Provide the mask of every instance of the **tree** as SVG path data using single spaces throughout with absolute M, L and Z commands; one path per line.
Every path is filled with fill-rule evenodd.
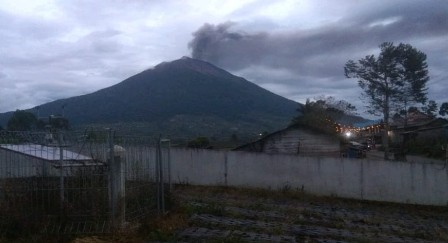
M 445 102 L 441 104 L 439 111 L 439 115 L 443 116 L 448 115 L 448 102 Z
M 37 120 L 36 116 L 33 113 L 21 110 L 18 110 L 14 112 L 12 116 L 8 121 L 7 125 L 7 129 L 13 131 L 26 131 L 31 130 L 36 126 Z
M 329 133 L 335 133 L 336 129 L 335 125 L 336 121 L 348 113 L 354 114 L 356 108 L 349 103 L 343 100 L 337 100 L 333 97 L 329 96 L 329 97 L 322 96 L 315 101 L 311 101 L 308 98 L 304 106 L 301 108 L 302 114 L 292 119 L 291 125 L 304 125 L 317 130 L 322 131 Z
M 324 101 L 326 107 L 332 109 L 338 110 L 343 112 L 343 114 L 350 115 L 357 115 L 356 110 L 357 110 L 355 106 L 344 100 L 338 100 L 332 96 L 327 96 L 324 95 L 313 98 L 316 100 L 319 100 Z
M 434 100 L 430 100 L 426 106 L 422 107 L 422 111 L 428 116 L 431 118 L 435 118 L 437 113 L 437 104 Z
M 52 128 L 57 129 L 61 129 L 68 130 L 69 128 L 69 123 L 68 119 L 67 119 L 63 117 L 50 116 L 49 119 L 49 124 L 51 127 Z
M 407 112 L 407 113 L 418 112 L 419 110 L 417 107 L 413 106 L 409 108 Z
M 238 134 L 232 133 L 231 137 L 231 141 L 235 143 L 237 143 L 239 140 L 238 136 L 236 135 Z
M 427 100 L 427 92 L 426 84 L 429 79 L 426 61 L 426 55 L 412 47 L 411 45 L 401 43 L 396 47 L 397 57 L 398 55 L 397 63 L 398 63 L 397 67 L 399 74 L 398 82 L 402 84 L 397 100 L 393 100 L 398 104 L 398 109 L 404 110 L 404 126 L 407 126 L 408 118 L 408 107 L 418 104 L 425 104 Z M 431 103 L 431 109 L 433 104 Z
M 210 142 L 208 138 L 206 137 L 198 137 L 188 142 L 187 147 L 192 148 L 208 148 L 210 144 Z
M 344 67 L 345 76 L 348 78 L 354 78 L 358 79 L 358 84 L 362 88 L 364 97 L 368 103 L 367 107 L 369 113 L 376 115 L 382 115 L 385 127 L 383 143 L 384 141 L 385 159 L 389 158 L 388 154 L 389 146 L 387 136 L 387 132 L 389 129 L 390 115 L 394 112 L 398 113 L 402 110 L 407 111 L 408 106 L 415 103 L 421 103 L 426 101 L 426 84 L 429 79 L 427 70 L 426 55 L 406 43 L 395 46 L 390 42 L 386 42 L 380 45 L 380 53 L 377 58 L 373 55 L 369 55 L 356 62 L 349 60 Z

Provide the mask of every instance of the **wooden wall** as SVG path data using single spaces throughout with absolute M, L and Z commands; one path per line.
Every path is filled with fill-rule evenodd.
M 339 156 L 340 148 L 340 143 L 338 138 L 328 135 L 312 131 L 308 129 L 293 128 L 289 128 L 270 135 L 253 143 L 241 147 L 235 150 L 244 151 L 257 152 L 290 154 L 311 155 L 334 155 Z

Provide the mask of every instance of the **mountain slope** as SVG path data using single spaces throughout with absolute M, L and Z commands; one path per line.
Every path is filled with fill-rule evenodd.
M 286 126 L 291 118 L 297 114 L 296 110 L 300 104 L 272 93 L 240 77 L 236 76 L 209 63 L 185 57 L 171 62 L 165 62 L 131 77 L 118 84 L 90 94 L 54 101 L 40 106 L 39 112 L 41 117 L 61 113 L 61 107 L 65 106 L 64 114 L 70 121 L 72 125 L 106 124 L 131 124 L 146 127 L 150 132 L 163 134 L 172 133 L 177 136 L 188 135 L 196 135 L 217 136 L 226 131 L 230 133 L 249 133 L 275 130 Z M 9 114 L 0 114 L 0 120 L 4 125 Z

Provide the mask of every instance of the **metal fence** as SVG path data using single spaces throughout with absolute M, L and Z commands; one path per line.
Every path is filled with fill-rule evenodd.
M 16 230 L 18 226 L 50 234 L 95 234 L 111 232 L 126 225 L 132 225 L 145 216 L 163 213 L 165 209 L 165 201 L 171 187 L 170 174 L 170 155 L 169 140 L 122 136 L 111 130 L 98 131 L 88 130 L 82 133 L 52 132 L 0 132 L 0 228 L 4 234 Z

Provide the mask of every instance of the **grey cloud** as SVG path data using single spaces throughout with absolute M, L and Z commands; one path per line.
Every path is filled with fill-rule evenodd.
M 0 12 L 0 72 L 7 75 L 0 78 L 0 110 L 4 111 L 45 102 L 59 98 L 88 93 L 109 86 L 162 61 L 175 59 L 188 53 L 186 42 L 191 32 L 206 20 L 216 24 L 205 25 L 196 31 L 189 45 L 194 56 L 211 62 L 286 97 L 301 101 L 322 94 L 335 94 L 356 99 L 359 92 L 355 81 L 343 78 L 342 67 L 348 59 L 358 59 L 377 50 L 377 46 L 384 41 L 407 42 L 427 53 L 432 76 L 430 93 L 441 100 L 448 91 L 443 82 L 447 79 L 446 65 L 448 54 L 446 43 L 448 42 L 447 5 L 444 1 L 372 1 L 322 0 L 311 4 L 313 8 L 303 16 L 297 13 L 308 3 L 299 1 L 285 12 L 280 8 L 278 13 L 270 11 L 283 3 L 266 0 L 257 0 L 241 6 L 224 16 L 199 15 L 189 7 L 194 4 L 175 1 L 126 1 L 122 0 L 104 1 L 81 0 L 77 1 L 55 1 L 51 7 L 57 14 L 49 13 L 50 18 L 38 18 L 36 14 Z M 305 26 L 309 29 L 299 29 Z
M 80 51 L 87 55 L 102 55 L 106 53 L 110 54 L 115 53 L 120 51 L 123 46 L 119 41 L 118 38 L 121 32 L 116 30 L 110 29 L 105 30 L 95 31 L 90 33 L 77 41 L 76 45 L 78 48 L 77 52 Z M 107 58 L 107 56 L 103 56 L 103 58 Z
M 119 34 L 116 31 L 108 30 L 104 31 L 93 32 L 75 42 L 71 42 L 55 40 L 50 40 L 36 44 L 36 40 L 31 41 L 23 43 L 21 48 L 28 50 L 22 54 L 20 50 L 16 52 L 15 49 L 19 48 L 16 44 L 12 44 L 8 47 L 8 43 L 4 43 L 9 50 L 3 54 L 4 59 L 0 60 L 0 64 L 4 67 L 14 67 L 18 66 L 30 68 L 41 65 L 50 65 L 59 66 L 71 69 L 76 68 L 82 69 L 94 66 L 93 63 L 101 63 L 103 59 L 113 58 L 113 55 L 121 50 L 122 46 L 119 41 L 114 38 Z
M 185 44 L 178 44 L 179 40 L 184 39 L 192 30 L 185 30 L 185 34 L 170 42 L 166 40 L 167 32 L 181 32 L 173 30 L 175 26 L 164 29 L 164 34 L 158 27 L 167 23 L 174 25 L 179 23 L 179 19 L 166 22 L 167 9 L 175 9 L 171 6 L 172 1 L 159 2 L 155 1 L 82 1 L 57 1 L 49 4 L 54 12 L 42 13 L 45 17 L 25 11 L 0 11 L 0 72 L 8 76 L 0 75 L 0 111 L 6 111 L 18 108 L 25 108 L 60 98 L 89 93 L 114 84 L 152 65 L 165 60 L 163 55 L 167 53 L 173 54 L 172 47 L 182 46 L 183 53 L 174 53 L 175 57 L 185 56 Z M 185 23 L 189 20 L 180 20 Z M 185 10 L 175 10 L 180 12 Z
M 286 68 L 295 74 L 323 77 L 339 74 L 346 57 L 340 55 L 343 50 L 347 48 L 347 42 L 356 42 L 353 37 L 350 41 L 348 36 L 357 36 L 348 29 L 344 33 L 332 30 L 327 30 L 316 33 L 295 33 L 277 34 L 261 33 L 251 34 L 231 31 L 231 25 L 227 23 L 215 26 L 207 24 L 194 33 L 194 38 L 189 44 L 194 58 L 202 59 L 232 70 L 238 70 L 253 66 L 268 66 L 274 68 Z
M 91 31 L 77 40 L 65 41 L 56 39 L 38 40 L 31 36 L 24 42 L 19 44 L 2 39 L 2 45 L 5 51 L 0 60 L 0 68 L 11 75 L 0 79 L 1 88 L 0 93 L 0 110 L 8 110 L 12 107 L 21 109 L 58 99 L 91 92 L 112 84 L 127 76 L 114 76 L 102 75 L 111 69 L 115 69 L 123 59 L 123 55 L 132 55 L 127 51 L 123 51 L 125 44 L 121 43 L 120 32 L 112 29 Z M 127 70 L 138 71 L 138 66 Z
M 88 39 L 105 38 L 110 38 L 118 35 L 122 33 L 121 32 L 117 30 L 113 29 L 104 29 L 106 30 L 102 30 L 94 31 L 90 33 L 83 38 Z
M 10 40 L 11 41 L 27 41 L 28 38 L 42 40 L 55 37 L 64 32 L 65 27 L 64 24 L 52 22 L 44 19 L 34 17 L 22 16 L 19 17 L 5 12 L 0 10 L 0 35 L 2 39 L 2 42 Z
M 72 21 L 77 23 L 77 24 L 92 28 L 99 26 L 104 27 L 105 25 L 110 28 L 112 28 L 117 25 L 121 25 L 139 20 L 149 19 L 158 14 L 163 13 L 168 9 L 173 9 L 181 3 L 177 1 L 166 0 L 162 1 L 126 1 L 122 0 L 102 1 L 79 0 L 75 1 L 57 1 L 56 3 L 61 11 Z
M 439 4 L 418 4 L 412 5 L 402 1 L 381 8 L 377 11 L 368 13 L 362 13 L 321 28 L 308 31 L 300 31 L 281 34 L 276 34 L 263 32 L 255 33 L 248 33 L 232 30 L 233 24 L 226 23 L 216 25 L 206 24 L 193 34 L 193 39 L 189 44 L 193 57 L 205 60 L 234 69 L 243 68 L 255 64 L 263 64 L 271 66 L 285 66 L 295 69 L 306 60 L 315 57 L 329 57 L 337 59 L 331 55 L 341 56 L 344 52 L 363 50 L 374 47 L 385 41 L 391 41 L 402 42 L 411 41 L 416 38 L 428 38 L 448 35 L 448 5 L 440 1 Z M 368 26 L 373 23 L 396 16 L 400 17 L 397 21 L 388 25 Z
M 286 85 L 306 87 L 306 92 L 296 89 L 286 97 L 301 97 L 300 100 L 304 100 L 304 95 L 310 95 L 319 92 L 323 94 L 337 93 L 342 98 L 349 96 L 353 98 L 354 103 L 359 102 L 357 97 L 349 92 L 361 93 L 354 80 L 346 80 L 343 75 L 343 66 L 348 59 L 359 59 L 378 50 L 378 45 L 386 41 L 410 43 L 427 54 L 430 70 L 441 70 L 446 75 L 447 71 L 445 65 L 448 54 L 448 48 L 445 44 L 448 40 L 448 4 L 443 1 L 434 1 L 429 4 L 427 1 L 416 1 L 411 4 L 407 1 L 392 1 L 387 3 L 381 2 L 381 6 L 364 6 L 352 9 L 353 13 L 336 22 L 312 29 L 302 30 L 252 32 L 248 31 L 236 30 L 238 23 L 205 24 L 194 33 L 189 45 L 193 57 L 205 60 L 237 73 L 243 71 L 245 77 L 261 85 L 275 82 Z M 265 73 L 262 78 L 257 73 L 261 68 L 276 69 L 287 69 L 289 74 L 282 76 Z M 439 75 L 431 81 L 437 82 L 442 79 L 443 75 Z M 438 91 L 431 93 L 437 100 L 439 95 Z M 439 40 L 436 46 L 432 40 Z M 447 87 L 441 89 L 448 93 Z M 295 74 L 295 78 L 291 78 L 291 74 Z
M 352 19 L 354 22 L 358 22 L 361 25 L 368 25 L 375 22 L 395 17 L 400 17 L 398 21 L 392 24 L 394 27 L 390 28 L 391 32 L 387 34 L 391 34 L 392 30 L 396 30 L 398 35 L 409 34 L 420 36 L 431 35 L 439 35 L 448 33 L 448 19 L 447 15 L 448 9 L 448 4 L 444 1 L 413 1 L 411 5 L 409 1 L 394 1 L 387 4 L 383 4 L 374 10 L 370 9 L 371 14 L 364 14 L 361 12 L 355 15 Z
M 195 38 L 188 44 L 192 51 L 192 57 L 199 59 L 209 59 L 220 58 L 219 52 L 226 52 L 227 50 L 231 51 L 237 49 L 241 46 L 243 46 L 246 42 L 254 44 L 260 41 L 264 36 L 261 34 L 252 35 L 239 32 L 232 32 L 228 29 L 235 23 L 229 22 L 221 24 L 214 26 L 215 25 L 206 24 L 193 34 Z M 211 52 L 208 50 L 212 49 L 216 50 L 218 48 L 217 52 Z

